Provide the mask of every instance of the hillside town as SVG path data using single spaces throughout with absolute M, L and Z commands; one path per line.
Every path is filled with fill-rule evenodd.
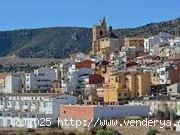
M 0 127 L 31 128 L 38 128 L 42 126 L 29 121 L 42 118 L 51 118 L 51 125 L 56 125 L 58 119 L 71 118 L 75 120 L 86 120 L 89 122 L 99 119 L 124 119 L 130 117 L 170 119 L 175 123 L 180 117 L 180 37 L 169 33 L 161 32 L 157 35 L 149 37 L 124 37 L 123 44 L 113 30 L 112 26 L 107 25 L 105 17 L 92 27 L 92 48 L 88 55 L 80 52 L 75 54 L 52 65 L 47 65 L 39 67 L 32 72 L 8 72 L 0 73 Z M 180 131 L 180 125 L 166 130 Z M 78 127 L 68 126 L 70 127 L 60 126 L 65 129 L 75 129 Z M 24 124 L 17 124 L 16 120 L 21 121 L 28 121 Z M 81 129 L 89 128 L 89 126 L 82 126 Z M 48 125 L 44 125 L 46 128 Z

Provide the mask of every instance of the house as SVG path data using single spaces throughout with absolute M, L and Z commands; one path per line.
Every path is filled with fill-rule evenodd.
M 125 61 L 127 61 L 123 59 L 125 58 L 121 56 L 120 53 L 121 52 L 117 52 L 115 53 L 111 53 L 109 57 L 110 65 L 111 65 L 121 68 L 125 68 L 126 66 Z
M 60 93 L 62 93 L 61 81 L 57 80 L 54 80 L 52 83 L 51 92 Z
M 143 67 L 141 67 L 141 71 L 142 70 L 145 72 L 150 72 L 151 74 L 151 81 L 152 85 L 159 85 L 172 84 L 180 81 L 179 78 L 180 80 L 180 70 L 179 61 L 175 62 L 171 61 L 163 61 L 165 62 L 153 63 L 147 66 Z
M 138 64 L 143 65 L 149 65 L 155 63 L 160 63 L 161 61 L 160 62 L 160 57 L 156 56 L 150 56 L 146 54 L 145 55 L 136 57 L 135 60 Z
M 180 82 L 177 83 L 173 84 L 172 84 L 168 86 L 167 87 L 167 94 L 171 96 L 179 96 L 180 94 Z
M 138 56 L 138 54 L 144 52 L 144 38 L 132 37 L 128 37 L 124 38 L 124 47 L 121 48 L 121 51 L 124 52 L 127 58 L 127 59 L 131 59 Z
M 0 74 L 0 93 L 12 93 L 21 92 L 22 88 L 22 83 L 21 76 L 14 74 L 9 74 L 4 73 Z
M 169 40 L 170 42 L 170 46 L 176 46 L 180 45 L 180 37 L 176 37 L 174 38 Z
M 88 101 L 87 102 L 91 104 L 97 103 L 98 101 L 97 93 L 96 89 L 102 87 L 103 85 L 104 79 L 101 75 L 97 74 L 90 74 L 90 75 L 85 78 L 84 77 L 84 82 L 86 82 L 85 85 L 86 83 L 84 90 L 84 96 L 88 98 Z
M 87 60 L 89 59 L 85 60 L 75 63 L 75 67 L 76 69 L 85 68 L 90 68 L 94 69 L 95 67 L 95 62 L 91 60 Z
M 156 53 L 154 55 L 158 56 L 162 59 L 167 59 L 168 58 L 169 59 L 180 58 L 180 45 L 175 46 L 171 46 L 168 44 L 169 45 L 165 45 L 157 47 L 156 48 Z
M 144 38 L 134 37 L 128 37 L 124 38 L 124 44 L 125 48 L 135 47 L 139 47 L 137 46 L 144 48 Z
M 170 44 L 170 40 L 173 39 L 173 35 L 172 35 L 168 33 L 161 32 L 157 35 L 153 36 L 146 39 L 144 39 L 144 51 L 149 53 L 151 55 L 155 55 L 156 53 L 156 48 L 163 45 L 168 45 Z

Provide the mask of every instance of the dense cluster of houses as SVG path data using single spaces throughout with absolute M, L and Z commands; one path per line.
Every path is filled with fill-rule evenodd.
M 58 117 L 62 118 L 66 117 L 78 119 L 86 119 L 90 120 L 91 117 L 98 118 L 117 118 L 129 115 L 147 116 L 149 111 L 154 112 L 163 106 L 163 99 L 173 103 L 173 110 L 180 116 L 180 100 L 178 100 L 180 96 L 180 37 L 176 37 L 170 34 L 162 32 L 149 38 L 135 37 L 126 37 L 123 45 L 117 35 L 113 32 L 112 27 L 107 28 L 105 18 L 98 23 L 98 24 L 93 27 L 92 51 L 87 55 L 82 53 L 78 53 L 70 58 L 65 59 L 61 62 L 49 67 L 42 67 L 31 73 L 4 73 L 0 74 L 0 126 L 8 127 L 11 126 L 15 126 L 14 119 L 27 117 L 28 118 L 51 117 L 54 124 Z M 36 127 L 36 125 L 26 125 L 26 127 Z

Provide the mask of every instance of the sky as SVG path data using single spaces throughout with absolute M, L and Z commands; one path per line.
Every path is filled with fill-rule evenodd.
M 180 0 L 0 0 L 0 31 L 27 28 L 40 28 L 45 27 L 64 26 L 68 26 L 91 27 L 98 22 L 101 17 L 106 17 L 107 23 L 115 28 L 123 28 L 136 27 L 141 26 L 148 23 L 164 21 L 174 19 L 180 17 Z

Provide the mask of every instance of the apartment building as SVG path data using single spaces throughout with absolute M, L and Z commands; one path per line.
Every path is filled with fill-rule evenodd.
M 180 82 L 172 84 L 168 86 L 167 87 L 167 94 L 171 96 L 179 96 L 180 94 Z
M 83 93 L 86 87 L 86 83 L 87 85 L 88 83 L 87 79 L 89 79 L 89 75 L 94 74 L 95 68 L 96 67 L 95 62 L 89 59 L 87 59 L 82 61 L 71 63 L 73 64 L 70 64 L 67 71 L 64 75 L 64 77 L 61 81 L 62 85 L 62 91 L 65 93 Z
M 159 64 L 153 64 L 149 66 L 149 70 L 151 73 L 151 79 L 152 85 L 167 84 L 172 84 L 180 81 L 180 69 L 179 62 L 175 63 L 168 61 L 170 62 L 166 62 Z M 145 70 L 148 68 L 147 66 Z
M 105 103 L 109 103 L 114 104 L 119 103 L 121 100 L 126 99 L 132 98 L 140 96 L 144 96 L 149 94 L 151 87 L 150 73 L 139 72 L 135 71 L 136 72 L 130 71 L 118 71 L 120 72 L 112 73 L 110 76 L 110 78 L 109 83 L 103 85 L 105 86 L 97 90 L 99 94 L 99 90 L 100 90 L 103 96 L 104 100 Z
M 56 76 L 57 78 L 57 71 L 56 73 L 53 69 L 47 68 L 43 68 L 44 67 L 34 70 L 34 73 L 27 73 L 25 76 L 25 89 L 28 91 L 34 90 L 37 91 L 37 90 L 42 91 L 46 91 L 50 89 L 52 85 L 52 81 L 57 80 Z
M 41 93 L 37 94 L 29 93 L 25 93 L 21 94 L 12 94 L 0 95 L 0 125 L 1 123 L 0 127 L 6 127 L 15 126 L 14 120 L 18 119 L 23 118 L 30 121 L 33 118 L 44 118 L 46 117 L 51 119 L 52 124 L 57 122 L 57 120 L 59 113 L 59 109 L 61 104 L 76 104 L 77 102 L 77 98 L 73 96 L 69 95 L 55 94 L 49 94 Z M 30 128 L 34 127 L 33 123 L 30 125 L 24 125 L 24 127 Z

